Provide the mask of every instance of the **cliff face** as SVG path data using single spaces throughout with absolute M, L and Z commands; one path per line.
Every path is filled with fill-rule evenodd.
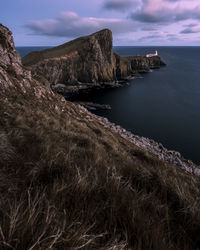
M 112 32 L 106 29 L 85 37 L 82 37 L 57 47 L 39 52 L 33 52 L 25 56 L 22 60 L 23 64 L 31 69 L 32 75 L 44 83 L 54 85 L 58 83 L 69 85 L 88 84 L 92 85 L 111 82 L 116 86 L 116 81 L 128 78 L 138 71 L 147 71 L 153 67 L 159 67 L 164 65 L 159 57 L 154 58 L 138 57 L 122 57 L 112 52 Z
M 111 31 L 107 30 L 103 30 L 90 36 L 80 38 L 52 49 L 45 50 L 41 52 L 33 52 L 28 55 L 24 57 L 22 61 L 25 66 L 31 66 L 32 76 L 42 76 L 52 84 L 62 83 L 67 84 L 76 84 L 79 82 L 85 83 L 108 82 L 112 82 L 115 78 L 115 59 L 113 55 L 112 48 L 112 35 Z
M 136 72 L 148 72 L 150 69 L 159 68 L 166 65 L 160 58 L 159 56 L 149 57 L 148 58 L 144 56 L 129 56 L 128 59 L 131 65 L 131 69 Z
M 12 38 L 11 33 L 7 28 L 0 24 L 0 83 L 6 85 L 4 86 L 13 85 L 12 80 L 14 79 L 22 81 L 22 82 L 28 80 L 26 79 L 30 79 L 31 75 L 30 72 L 27 71 L 22 68 L 21 60 L 18 53 L 14 48 L 14 43 Z

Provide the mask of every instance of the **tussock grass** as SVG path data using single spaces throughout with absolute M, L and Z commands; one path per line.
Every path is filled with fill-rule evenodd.
M 200 248 L 200 213 L 199 178 L 174 166 L 168 165 L 146 152 L 139 149 L 135 146 L 103 126 L 93 117 L 85 111 L 81 111 L 79 107 L 46 90 L 42 94 L 37 84 L 33 82 L 33 88 L 26 88 L 25 94 L 17 83 L 14 88 L 1 89 L 0 94 L 0 243 L 0 249 L 27 249 L 31 250 L 40 249 L 105 249 L 109 250 L 134 249 L 152 249 L 159 250 L 172 249 L 191 250 Z

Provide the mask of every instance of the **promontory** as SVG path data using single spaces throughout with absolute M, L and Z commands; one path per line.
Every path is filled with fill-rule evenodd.
M 22 60 L 23 65 L 32 72 L 32 76 L 39 80 L 42 83 L 47 86 L 51 86 L 53 90 L 56 90 L 66 95 L 74 94 L 89 89 L 109 87 L 115 87 L 119 85 L 119 83 L 133 76 L 139 72 L 147 72 L 152 68 L 158 68 L 166 64 L 161 60 L 159 56 L 150 57 L 142 56 L 135 56 L 123 57 L 113 52 L 113 44 L 112 31 L 105 29 L 88 36 L 82 37 L 66 43 L 62 45 L 41 51 L 32 52 L 25 56 Z

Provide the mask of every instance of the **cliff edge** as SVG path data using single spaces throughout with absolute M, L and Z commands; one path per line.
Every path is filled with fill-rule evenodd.
M 82 37 L 56 47 L 37 52 L 32 52 L 25 56 L 22 60 L 24 66 L 31 70 L 33 77 L 37 78 L 46 85 L 56 86 L 58 84 L 63 84 L 66 92 L 74 91 L 78 89 L 84 89 L 99 87 L 106 85 L 110 87 L 118 86 L 118 81 L 127 79 L 139 72 L 148 72 L 152 68 L 158 68 L 165 65 L 158 56 L 150 58 L 140 56 L 134 57 L 122 57 L 113 52 L 112 31 L 105 29 L 88 36 Z
M 52 84 L 62 83 L 65 84 L 77 84 L 78 82 L 85 83 L 110 82 L 115 79 L 115 59 L 112 50 L 112 32 L 106 29 L 99 32 L 93 34 L 89 36 L 79 38 L 75 40 L 53 48 L 38 52 L 32 52 L 24 57 L 22 60 L 23 64 L 30 67 L 34 77 L 38 75 L 42 76 Z
M 11 32 L 5 27 L 0 24 L 0 194 L 0 249 L 107 249 L 145 249 L 155 250 L 166 249 L 186 249 L 195 250 L 200 248 L 199 234 L 200 230 L 199 198 L 200 194 L 199 177 L 163 160 L 138 146 L 112 129 L 108 123 L 79 106 L 67 101 L 33 78 L 29 72 L 23 68 L 18 54 L 15 50 Z

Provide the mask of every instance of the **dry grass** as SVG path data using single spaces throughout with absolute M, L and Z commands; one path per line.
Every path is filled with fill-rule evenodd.
M 34 91 L 38 85 L 26 89 L 25 94 L 16 83 L 15 87 L 0 90 L 0 242 L 0 249 L 18 249 L 22 250 L 49 249 L 100 249 L 115 250 L 119 249 L 158 250 L 172 249 L 191 250 L 200 248 L 200 213 L 199 178 L 173 166 L 168 165 L 138 148 L 99 124 L 95 118 L 89 118 L 89 113 L 81 111 L 76 105 L 64 101 L 59 97 L 48 91 L 43 94 L 38 90 L 36 95 Z

